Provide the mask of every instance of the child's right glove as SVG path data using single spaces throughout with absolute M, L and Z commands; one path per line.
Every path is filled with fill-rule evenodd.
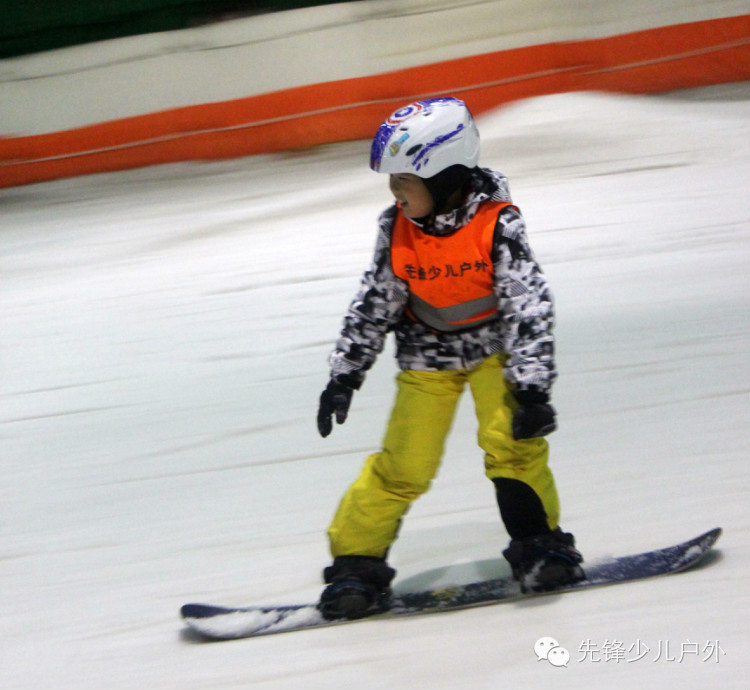
M 335 414 L 337 424 L 343 424 L 347 417 L 354 390 L 360 387 L 355 381 L 345 375 L 331 378 L 326 388 L 320 396 L 319 408 L 317 418 L 317 425 L 320 435 L 325 438 L 331 433 L 333 427 L 332 416 Z
M 542 437 L 554 431 L 557 427 L 555 410 L 549 402 L 549 395 L 535 388 L 516 391 L 515 395 L 520 407 L 515 411 L 512 424 L 513 439 L 520 440 Z

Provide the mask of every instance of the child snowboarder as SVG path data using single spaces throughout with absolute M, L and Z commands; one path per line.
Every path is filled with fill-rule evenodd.
M 391 330 L 395 333 L 399 368 L 396 399 L 380 452 L 370 455 L 361 474 L 343 497 L 328 532 L 333 564 L 324 570 L 325 587 L 318 606 L 326 618 L 356 618 L 386 610 L 394 571 L 385 560 L 409 504 L 426 491 L 436 473 L 459 397 L 468 382 L 474 401 L 479 425 L 478 442 L 485 454 L 485 475 L 493 481 L 502 520 L 512 541 L 503 553 L 525 592 L 547 590 L 584 578 L 573 536 L 559 529 L 559 501 L 553 476 L 548 466 L 548 445 L 544 437 L 556 428 L 556 412 L 550 404 L 550 389 L 554 378 L 553 301 L 544 276 L 529 247 L 520 210 L 511 201 L 506 178 L 495 171 L 478 167 L 479 134 L 466 104 L 452 97 L 417 101 L 395 111 L 379 128 L 372 142 L 370 168 L 388 175 L 395 203 L 381 214 L 374 260 L 350 306 L 336 347 L 330 356 L 331 378 L 320 398 L 317 425 L 323 438 L 332 431 L 332 416 L 340 424 L 345 422 L 354 391 L 359 389 Z

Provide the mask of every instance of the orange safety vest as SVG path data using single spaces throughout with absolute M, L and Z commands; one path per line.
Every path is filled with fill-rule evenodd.
M 439 237 L 426 234 L 399 211 L 395 220 L 391 248 L 392 267 L 395 275 L 409 284 L 408 314 L 413 318 L 438 331 L 455 331 L 478 325 L 497 318 L 498 301 L 493 290 L 493 265 L 491 256 L 494 232 L 498 215 L 501 209 L 512 204 L 500 202 L 489 202 L 481 205 L 473 219 L 469 223 L 448 236 Z

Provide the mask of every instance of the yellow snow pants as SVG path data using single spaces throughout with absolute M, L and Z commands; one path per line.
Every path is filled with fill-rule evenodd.
M 427 491 L 437 472 L 459 398 L 467 381 L 473 397 L 478 421 L 478 443 L 485 454 L 485 474 L 489 479 L 506 478 L 519 480 L 529 485 L 540 498 L 551 529 L 557 528 L 559 518 L 559 501 L 554 479 L 548 465 L 548 443 L 542 438 L 515 441 L 512 436 L 512 417 L 517 405 L 503 374 L 504 355 L 493 355 L 471 370 L 429 372 L 421 371 L 402 371 L 397 378 L 397 394 L 381 450 L 368 458 L 359 477 L 344 495 L 328 531 L 332 556 L 355 555 L 385 557 L 396 536 L 402 518 L 413 501 Z

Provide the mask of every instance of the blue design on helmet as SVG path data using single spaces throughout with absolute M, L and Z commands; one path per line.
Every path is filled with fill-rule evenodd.
M 464 125 L 461 123 L 454 131 L 438 137 L 434 140 L 426 144 L 420 149 L 418 153 L 411 162 L 411 164 L 416 170 L 420 170 L 423 164 L 427 164 L 429 161 L 429 152 L 433 149 L 438 146 L 459 134 L 464 129 Z

